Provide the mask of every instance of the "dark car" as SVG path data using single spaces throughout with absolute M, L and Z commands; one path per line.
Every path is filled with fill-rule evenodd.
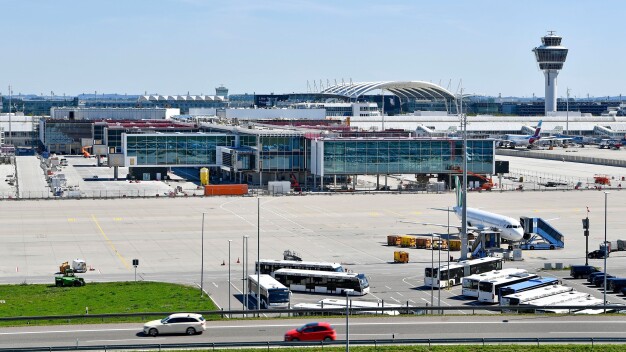
M 625 287 L 621 289 L 621 293 L 624 295 L 626 295 L 626 287 Z
M 604 284 L 604 274 L 600 274 L 602 275 L 596 275 L 593 279 L 592 284 L 597 287 L 602 287 Z M 607 280 L 614 277 L 613 275 L 607 274 L 606 277 Z
M 583 278 L 587 278 L 591 273 L 599 272 L 599 270 L 593 266 L 587 265 L 574 265 L 570 267 L 570 276 L 574 278 L 575 279 Z
M 608 279 L 607 280 L 607 290 L 609 290 L 615 293 L 619 293 L 622 288 L 626 287 L 626 278 L 610 278 Z
M 597 276 L 599 275 L 603 275 L 605 273 L 601 271 L 597 271 L 599 272 L 595 272 L 588 275 L 587 280 L 590 284 L 593 283 L 593 279 Z
M 317 322 L 315 323 L 309 323 L 302 326 L 298 328 L 287 331 L 284 336 L 284 341 L 331 341 L 336 339 L 336 332 L 332 326 L 328 323 L 324 322 Z
M 605 251 L 603 250 L 595 250 L 593 251 L 588 253 L 588 258 L 591 259 L 603 259 L 605 256 Z M 608 258 L 608 252 L 606 255 L 607 255 Z

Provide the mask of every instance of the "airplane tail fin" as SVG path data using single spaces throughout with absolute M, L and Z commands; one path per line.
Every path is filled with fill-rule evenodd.
M 531 137 L 535 138 L 539 138 L 540 137 L 540 133 L 542 126 L 542 120 L 540 120 L 535 131 L 534 135 Z
M 455 176 L 455 184 L 456 202 L 456 206 L 460 208 L 461 206 L 462 208 L 462 200 L 461 193 L 462 191 L 460 182 L 458 176 Z

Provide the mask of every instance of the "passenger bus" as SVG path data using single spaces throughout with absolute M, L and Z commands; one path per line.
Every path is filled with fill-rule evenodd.
M 291 260 L 284 260 L 262 259 L 260 261 L 260 273 L 272 275 L 276 270 L 283 269 L 289 269 L 312 270 L 320 271 L 343 272 L 345 271 L 341 264 L 337 263 L 325 262 L 297 261 Z M 255 272 L 256 272 L 259 262 L 255 262 Z
M 494 270 L 480 274 L 476 274 L 465 277 L 462 278 L 462 295 L 477 298 L 478 296 L 478 283 L 483 280 L 488 280 L 495 279 L 517 274 L 527 273 L 527 271 L 523 269 L 515 268 L 505 268 L 507 269 Z
M 365 295 L 370 291 L 368 279 L 364 274 L 340 272 L 319 271 L 292 269 L 280 269 L 274 272 L 274 278 L 293 291 L 329 294 L 344 294 L 346 290 L 352 290 L 349 295 Z
M 542 287 L 549 286 L 557 285 L 561 283 L 560 279 L 556 278 L 538 277 L 533 279 L 503 287 L 499 290 L 499 300 L 501 300 L 503 296 L 509 295 L 522 292 L 531 290 Z
M 289 289 L 269 275 L 263 274 L 258 275 L 259 281 L 257 281 L 257 275 L 249 275 L 248 280 L 249 294 L 253 296 L 259 303 L 260 309 L 289 309 L 291 293 Z M 257 296 L 260 287 L 260 301 Z
M 589 306 L 602 305 L 602 300 L 591 296 L 590 294 L 574 291 L 562 293 L 530 301 L 529 301 L 519 306 L 529 308 L 536 307 L 567 306 Z M 555 309 L 547 308 L 545 309 L 535 309 L 535 311 L 554 313 L 569 313 L 570 309 Z
M 575 290 L 571 287 L 560 285 L 554 285 L 552 286 L 547 286 L 526 291 L 509 295 L 505 295 L 500 298 L 500 306 L 513 306 L 518 305 L 534 300 L 558 294 L 569 292 Z
M 425 273 L 424 284 L 427 286 L 431 286 L 439 288 L 443 288 L 460 284 L 463 277 L 469 276 L 474 274 L 478 274 L 494 270 L 498 270 L 502 269 L 503 258 L 486 257 L 484 258 L 474 259 L 456 262 L 442 265 L 439 267 L 429 267 L 425 268 Z
M 485 303 L 499 303 L 499 292 L 500 288 L 510 285 L 529 280 L 538 276 L 535 274 L 524 273 L 526 274 L 511 275 L 507 277 L 490 280 L 486 280 L 479 282 L 478 289 L 479 289 L 478 296 L 478 301 Z

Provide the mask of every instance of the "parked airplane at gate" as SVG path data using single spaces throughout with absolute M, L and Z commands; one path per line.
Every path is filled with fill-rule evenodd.
M 481 231 L 495 231 L 499 232 L 501 238 L 510 242 L 517 242 L 524 239 L 524 233 L 523 228 L 518 220 L 505 216 L 473 208 L 467 207 L 467 228 L 472 230 Z M 456 189 L 455 188 L 457 202 L 456 206 L 451 209 L 462 222 L 462 214 L 463 208 L 461 194 L 461 187 L 458 177 L 455 177 Z M 431 223 L 424 223 L 418 222 L 417 224 L 438 226 L 443 227 L 453 227 L 460 230 L 463 226 L 459 225 L 451 225 Z M 448 209 L 439 209 L 443 211 Z
M 542 120 L 540 120 L 533 135 L 518 135 L 510 134 L 504 135 L 503 139 L 497 140 L 497 145 L 503 147 L 507 146 L 512 148 L 521 147 L 525 147 L 530 148 L 533 144 L 541 139 L 540 133 L 542 124 Z

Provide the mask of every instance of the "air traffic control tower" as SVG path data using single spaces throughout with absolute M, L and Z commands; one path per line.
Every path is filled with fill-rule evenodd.
M 543 70 L 545 78 L 545 111 L 546 115 L 557 110 L 557 77 L 567 57 L 568 49 L 560 45 L 562 37 L 556 35 L 554 31 L 549 31 L 547 35 L 541 38 L 542 45 L 533 49 L 540 69 Z

